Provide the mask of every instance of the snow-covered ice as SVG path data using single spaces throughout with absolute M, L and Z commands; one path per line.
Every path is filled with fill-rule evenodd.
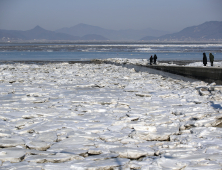
M 222 169 L 222 131 L 221 127 L 222 119 L 222 86 L 199 81 L 192 82 L 175 79 L 145 72 L 136 72 L 136 70 L 110 64 L 83 64 L 79 63 L 71 64 L 63 62 L 59 63 L 33 64 L 20 63 L 8 64 L 0 64 L 0 169 L 82 169 L 98 170 L 113 169 L 182 169 L 186 170 L 193 169 Z M 148 60 L 127 60 L 128 64 L 143 63 Z M 125 63 L 125 60 L 118 60 L 119 63 Z

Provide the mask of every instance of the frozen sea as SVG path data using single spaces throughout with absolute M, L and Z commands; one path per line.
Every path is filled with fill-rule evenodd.
M 61 53 L 70 61 L 89 60 L 89 54 L 101 55 L 101 61 L 110 61 L 119 63 L 119 65 L 109 64 L 94 64 L 67 62 L 63 57 L 63 62 L 47 62 L 39 64 L 38 62 L 1 62 L 0 67 L 0 170 L 19 170 L 23 169 L 36 170 L 131 170 L 137 169 L 142 170 L 206 170 L 222 170 L 222 87 L 214 83 L 210 84 L 202 81 L 176 78 L 144 71 L 137 71 L 133 68 L 122 67 L 121 63 L 125 62 L 133 64 L 148 63 L 147 58 L 133 57 L 129 59 L 129 54 L 142 54 L 146 56 L 154 52 L 121 51 L 123 49 L 129 49 L 128 45 L 117 52 L 81 51 L 68 51 L 67 44 L 62 48 L 57 47 L 53 50 L 48 48 L 51 44 L 45 44 L 40 48 L 41 44 L 31 48 L 29 43 L 27 48 L 23 46 L 8 44 L 2 48 L 1 54 L 11 54 L 1 60 L 5 61 L 18 60 L 26 60 L 61 61 Z M 26 58 L 11 58 L 14 54 L 27 54 Z M 87 57 L 78 57 L 74 59 L 72 55 L 77 53 L 83 55 L 87 53 Z M 102 54 L 110 55 L 111 52 L 115 57 L 102 57 Z M 42 54 L 58 54 L 57 59 L 55 55 L 49 57 Z M 202 51 L 191 51 L 201 56 Z M 127 54 L 123 57 L 116 57 L 117 54 Z M 157 56 L 165 55 L 165 52 L 160 52 Z M 213 54 L 218 54 L 219 46 Z M 179 54 L 175 51 L 169 54 Z M 184 55 L 189 52 L 179 52 Z M 29 54 L 35 54 L 31 59 Z M 87 47 L 77 49 L 88 49 L 88 44 Z M 99 56 L 91 59 L 100 59 Z M 67 58 L 65 54 L 70 54 Z

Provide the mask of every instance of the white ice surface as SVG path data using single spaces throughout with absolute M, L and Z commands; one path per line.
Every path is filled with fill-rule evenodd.
M 222 86 L 206 83 L 201 81 L 187 82 L 144 72 L 135 72 L 135 70 L 109 64 L 83 64 L 53 63 L 44 65 L 17 63 L 13 64 L 0 64 L 0 169 L 101 169 L 203 169 L 222 169 L 222 129 L 216 126 L 222 123 Z M 144 63 L 148 60 L 126 60 L 122 59 L 117 62 Z

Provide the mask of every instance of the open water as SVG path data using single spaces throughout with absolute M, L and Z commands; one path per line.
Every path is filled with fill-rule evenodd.
M 222 60 L 222 43 L 154 43 L 130 42 L 124 43 L 106 42 L 96 43 L 82 42 L 80 43 L 0 43 L 0 61 L 82 61 L 94 59 L 118 58 L 141 59 L 148 59 L 152 55 L 157 54 L 159 60 L 202 60 L 202 53 L 206 51 L 207 57 L 211 51 L 214 55 L 216 60 Z

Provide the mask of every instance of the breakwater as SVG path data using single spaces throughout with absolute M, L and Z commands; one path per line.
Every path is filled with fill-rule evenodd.
M 189 81 L 201 80 L 209 83 L 213 83 L 214 82 L 219 85 L 222 85 L 222 68 L 216 67 L 202 67 L 194 66 L 196 67 L 175 65 L 174 66 L 170 65 L 151 65 L 145 64 L 147 65 L 142 64 L 124 63 L 119 63 L 107 61 L 103 61 L 103 62 L 111 64 L 119 65 L 123 65 L 121 66 L 129 68 L 133 68 L 137 71 L 143 71 L 148 72 L 152 74 L 159 74 L 163 76 L 179 79 L 185 80 L 186 79 Z
M 163 71 L 167 72 L 184 76 L 201 80 L 211 83 L 214 82 L 221 85 L 222 83 L 222 68 L 208 67 L 198 67 L 174 66 L 165 66 L 155 65 L 151 65 L 149 66 L 144 66 L 146 67 Z

